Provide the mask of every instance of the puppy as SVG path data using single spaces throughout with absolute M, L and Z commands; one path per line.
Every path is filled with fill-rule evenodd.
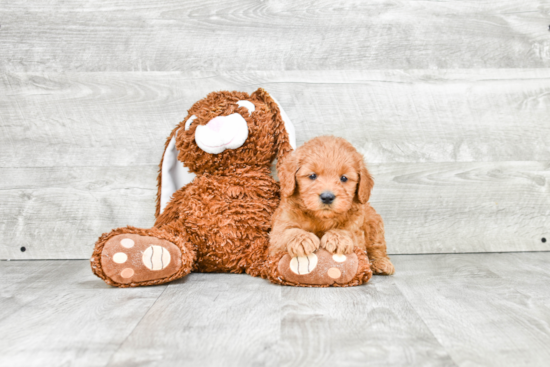
M 368 202 L 374 182 L 365 165 L 362 155 L 345 139 L 331 136 L 323 136 L 312 139 L 286 157 L 279 168 L 279 176 L 281 188 L 281 202 L 272 219 L 272 230 L 270 236 L 270 253 L 285 251 L 292 256 L 306 256 L 321 248 L 338 255 L 353 253 L 354 246 L 366 251 L 373 273 L 390 275 L 394 273 L 394 267 L 386 253 L 386 245 L 382 218 L 375 211 Z

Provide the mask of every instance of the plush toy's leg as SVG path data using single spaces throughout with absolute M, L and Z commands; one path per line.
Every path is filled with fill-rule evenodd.
M 108 284 L 119 287 L 130 287 L 163 284 L 182 277 L 190 272 L 195 260 L 195 252 L 184 234 L 180 233 L 176 235 L 158 228 L 142 229 L 131 227 L 117 229 L 103 235 L 97 241 L 91 260 L 92 271 Z
M 308 287 L 325 287 L 332 286 L 343 287 L 360 285 L 367 282 L 371 278 L 372 273 L 366 252 L 356 248 L 352 254 L 342 255 L 334 255 L 324 249 L 320 249 L 306 257 L 296 257 L 292 258 L 287 254 L 281 253 L 270 256 L 267 263 L 267 276 L 272 282 L 280 284 Z

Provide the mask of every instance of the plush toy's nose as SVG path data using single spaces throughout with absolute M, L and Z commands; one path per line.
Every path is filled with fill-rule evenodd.
M 218 116 L 209 121 L 206 126 L 207 127 L 215 132 L 219 132 L 222 128 L 224 124 L 226 121 L 226 117 L 222 116 Z
M 242 146 L 248 137 L 248 128 L 246 120 L 238 113 L 234 113 L 227 116 L 219 116 L 212 119 L 205 125 L 198 125 L 195 132 L 195 140 L 199 148 L 208 153 L 213 154 L 218 154 L 222 152 L 226 149 L 236 149 Z

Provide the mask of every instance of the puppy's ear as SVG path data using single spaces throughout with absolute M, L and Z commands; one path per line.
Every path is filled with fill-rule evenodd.
M 356 195 L 360 203 L 364 204 L 368 202 L 372 189 L 374 185 L 374 182 L 372 177 L 366 168 L 363 162 L 361 163 L 359 174 L 359 183 L 358 183 Z
M 281 189 L 281 197 L 288 197 L 292 196 L 296 188 L 296 173 L 298 170 L 298 162 L 296 153 L 292 152 L 287 154 L 283 159 L 279 161 L 278 168 L 278 175 L 280 183 Z

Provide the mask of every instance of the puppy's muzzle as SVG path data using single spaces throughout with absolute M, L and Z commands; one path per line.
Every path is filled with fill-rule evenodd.
M 332 192 L 328 191 L 326 191 L 320 194 L 320 198 L 323 204 L 330 204 L 334 201 L 335 197 L 335 196 Z

